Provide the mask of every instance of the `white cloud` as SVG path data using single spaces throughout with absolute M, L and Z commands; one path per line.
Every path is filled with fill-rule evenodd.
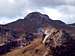
M 16 19 L 14 18 L 11 19 L 6 17 L 0 17 L 0 24 L 6 24 L 17 20 L 17 17 Z
M 59 19 L 63 16 L 62 15 L 57 9 L 49 8 L 44 8 L 43 12 L 44 10 L 45 12 L 45 13 L 49 15 L 51 19 L 52 18 L 54 20 L 58 20 L 56 19 L 61 20 Z
M 55 9 L 59 10 L 59 12 L 60 12 L 63 14 L 62 18 L 59 18 L 66 23 L 72 24 L 70 23 L 75 23 L 75 18 L 74 20 L 75 16 L 75 12 L 74 8 L 75 10 L 75 6 L 69 5 L 61 5 L 63 6 L 59 6 Z
M 15 0 L 8 0 L 9 3 L 14 4 L 15 2 Z

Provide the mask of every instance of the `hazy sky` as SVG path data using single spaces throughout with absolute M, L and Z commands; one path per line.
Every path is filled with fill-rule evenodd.
M 40 13 L 48 14 L 50 18 L 54 19 L 55 20 L 61 20 L 65 22 L 66 23 L 75 23 L 75 0 L 0 0 L 0 24 L 4 24 L 17 20 L 17 19 L 25 17 L 28 13 L 35 11 L 42 12 Z

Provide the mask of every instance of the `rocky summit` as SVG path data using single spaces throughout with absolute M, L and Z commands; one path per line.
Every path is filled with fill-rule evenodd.
M 73 26 L 71 25 L 73 24 L 66 24 L 63 22 L 59 20 L 52 20 L 51 17 L 50 19 L 48 15 L 42 14 L 39 12 L 31 12 L 33 13 L 29 13 L 26 17 L 25 15 L 24 19 L 20 19 L 14 22 L 4 25 L 0 25 L 0 56 L 75 56 L 75 27 Z

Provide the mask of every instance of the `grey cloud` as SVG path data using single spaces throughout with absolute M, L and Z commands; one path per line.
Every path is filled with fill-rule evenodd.
M 63 5 L 61 6 L 57 6 L 57 8 L 56 9 L 60 11 L 63 15 L 64 16 L 60 19 L 63 21 L 66 23 L 72 24 L 70 23 L 75 23 L 75 9 L 74 11 L 75 7 L 75 6 L 69 5 L 64 5 L 66 6 Z
M 24 11 L 27 12 L 25 10 L 29 9 L 30 10 L 42 9 L 40 8 L 44 7 L 55 7 L 53 8 L 64 5 L 65 7 L 66 3 L 68 5 L 75 4 L 74 2 L 75 0 L 13 0 L 16 2 L 13 4 L 9 3 L 8 0 L 0 0 L 0 16 L 5 17 L 5 16 L 8 17 L 23 16 L 22 15 Z
M 3 17 L 12 17 L 19 16 L 23 13 L 22 12 L 24 9 L 26 1 L 22 0 L 24 1 L 19 0 L 15 0 L 15 2 L 13 4 L 5 0 L 0 0 L 0 16 Z
M 29 0 L 31 3 L 31 5 L 39 7 L 45 6 L 49 7 L 47 6 L 53 7 L 61 5 L 75 5 L 75 0 Z
M 59 6 L 57 7 L 59 11 L 65 14 L 71 14 L 69 15 L 75 14 L 75 9 L 74 11 L 75 7 L 75 6 L 71 6 L 65 5 L 67 6 Z
M 53 8 L 53 9 L 61 11 L 59 12 L 65 14 L 63 15 L 68 15 L 69 17 L 67 18 L 75 18 L 74 16 L 75 14 L 75 9 L 74 11 L 75 7 L 75 0 L 14 0 L 14 3 L 9 3 L 8 0 L 0 0 L 0 17 L 11 17 L 9 18 L 15 17 L 26 16 L 24 15 L 28 13 L 27 9 L 28 10 L 33 11 L 38 11 L 39 10 L 44 11 L 42 10 L 43 8 L 44 7 L 49 8 Z M 64 18 L 68 17 L 66 16 L 64 17 L 63 18 Z M 65 19 L 61 19 L 63 20 Z M 66 18 L 66 20 L 67 20 L 67 19 Z

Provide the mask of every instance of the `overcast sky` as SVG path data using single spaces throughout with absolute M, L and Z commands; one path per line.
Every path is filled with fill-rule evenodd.
M 0 0 L 0 24 L 4 24 L 17 20 L 17 19 L 25 17 L 28 13 L 35 11 L 36 11 L 49 15 L 49 17 L 55 20 L 61 20 L 65 22 L 66 23 L 75 23 L 75 0 Z

